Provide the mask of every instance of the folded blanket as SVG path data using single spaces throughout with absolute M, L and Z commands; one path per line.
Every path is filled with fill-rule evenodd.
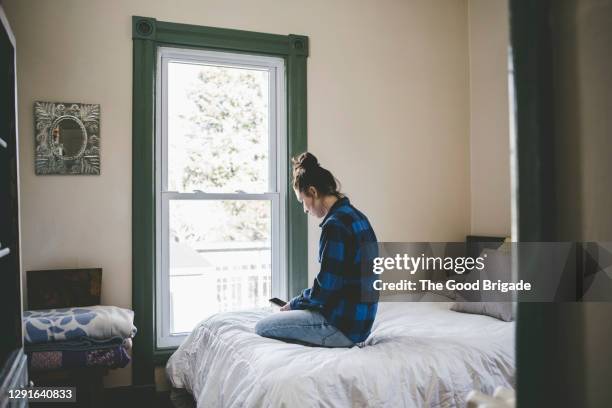
M 111 369 L 124 367 L 130 362 L 130 358 L 126 350 L 122 345 L 116 347 L 99 350 L 79 351 L 44 351 L 28 353 L 28 358 L 30 371 L 44 371 L 62 369 L 74 369 L 81 368 L 102 367 Z
M 136 333 L 136 328 L 133 324 L 134 311 L 113 306 L 89 306 L 85 307 L 26 311 L 23 318 L 25 329 L 25 344 L 32 344 L 76 340 L 87 338 L 91 340 L 108 340 L 116 337 L 125 338 L 133 337 Z
M 88 337 L 84 337 L 72 340 L 58 341 L 54 341 L 42 343 L 26 343 L 24 348 L 26 352 L 51 351 L 85 351 L 106 349 L 110 348 L 114 348 L 118 346 L 125 345 L 124 343 L 131 339 L 124 339 L 118 336 L 105 340 L 92 339 Z

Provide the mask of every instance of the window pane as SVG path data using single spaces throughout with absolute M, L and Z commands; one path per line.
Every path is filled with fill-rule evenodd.
M 206 192 L 264 192 L 269 190 L 269 110 L 269 72 L 264 70 L 172 62 L 168 63 L 168 190 L 180 192 L 198 190 Z
M 264 200 L 174 200 L 170 202 L 169 243 L 170 321 L 170 333 L 187 333 L 201 320 L 217 312 L 237 310 L 267 305 L 270 294 L 271 270 L 271 202 Z

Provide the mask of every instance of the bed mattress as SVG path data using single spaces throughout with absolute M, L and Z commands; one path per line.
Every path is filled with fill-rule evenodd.
M 505 322 L 486 316 L 459 313 L 450 310 L 451 302 L 421 302 L 399 303 L 379 303 L 379 311 L 371 334 L 362 347 L 346 349 L 330 349 L 304 346 L 261 337 L 254 333 L 254 326 L 259 319 L 275 311 L 267 309 L 218 314 L 201 322 L 169 360 L 166 370 L 173 387 L 187 389 L 201 407 L 465 407 L 467 393 L 474 389 L 491 395 L 497 386 L 514 388 L 514 322 Z

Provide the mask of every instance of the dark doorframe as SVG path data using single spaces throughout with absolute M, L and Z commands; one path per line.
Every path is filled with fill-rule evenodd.
M 515 87 L 516 161 L 517 194 L 516 199 L 518 242 L 544 242 L 561 240 L 557 229 L 560 203 L 556 189 L 560 175 L 556 172 L 559 156 L 555 153 L 561 142 L 555 131 L 555 94 L 554 81 L 555 67 L 553 63 L 554 35 L 551 19 L 553 9 L 556 5 L 555 0 L 510 0 L 511 40 Z M 517 401 L 519 407 L 581 407 L 585 405 L 584 330 L 583 309 L 581 303 L 519 303 L 517 325 Z M 519 264 L 519 279 L 526 266 Z

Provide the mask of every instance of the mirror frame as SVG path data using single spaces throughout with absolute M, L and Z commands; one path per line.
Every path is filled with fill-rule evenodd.
M 35 130 L 35 175 L 49 175 L 53 174 L 70 175 L 100 175 L 100 105 L 93 104 L 53 102 L 35 101 L 34 106 Z M 78 124 L 83 134 L 81 149 L 75 154 L 70 156 L 63 156 L 59 154 L 57 147 L 53 140 L 53 130 L 64 120 L 73 120 Z

